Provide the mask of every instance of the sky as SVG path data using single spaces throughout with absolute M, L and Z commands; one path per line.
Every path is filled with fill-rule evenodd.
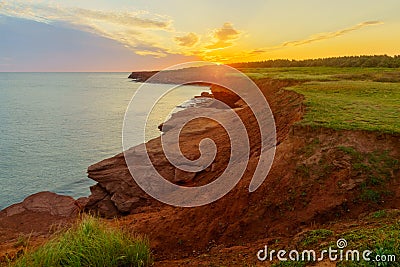
M 58 1 L 30 0 L 18 1 L 0 0 L 0 71 L 127 71 L 161 69 L 179 63 L 200 60 L 223 63 L 277 59 L 300 59 L 338 56 L 383 54 L 392 55 L 400 54 L 400 0 L 334 0 L 239 0 L 187 0 L 80 0 Z

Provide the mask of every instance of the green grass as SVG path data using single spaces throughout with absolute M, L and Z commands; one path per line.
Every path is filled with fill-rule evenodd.
M 400 81 L 400 70 L 395 68 L 371 68 L 349 67 L 284 67 L 280 68 L 241 68 L 240 70 L 253 79 L 267 78 L 280 79 L 286 79 L 302 81 L 327 81 L 350 80 L 360 80 L 379 81 L 396 82 Z
M 388 133 L 400 133 L 400 83 L 390 83 L 363 81 L 331 81 L 329 82 L 308 82 L 294 87 L 288 88 L 305 96 L 305 103 L 307 107 L 305 115 L 301 123 L 302 125 L 319 126 L 336 129 L 361 130 L 376 131 Z
M 343 234 L 343 238 L 347 239 L 348 245 L 347 249 L 358 249 L 359 251 L 363 251 L 367 249 L 373 251 L 370 257 L 374 259 L 375 255 L 396 255 L 396 262 L 392 262 L 380 263 L 382 265 L 376 265 L 377 263 L 370 262 L 366 262 L 362 260 L 359 262 L 355 262 L 345 261 L 338 263 L 338 266 L 400 266 L 400 241 L 399 243 L 400 235 L 400 222 L 398 221 L 392 224 L 386 225 L 376 228 L 365 228 L 347 232 Z
M 265 78 L 285 80 L 295 80 L 301 82 L 302 84 L 289 88 L 305 96 L 306 112 L 301 124 L 318 127 L 324 127 L 337 129 L 379 131 L 380 132 L 395 134 L 400 133 L 400 122 L 399 118 L 400 110 L 400 69 L 394 68 L 329 67 L 284 67 L 280 68 L 243 68 L 239 69 L 254 80 Z
M 373 213 L 372 217 L 373 215 L 373 218 L 384 218 L 388 216 L 387 212 L 384 210 L 378 210 L 380 211 L 375 211 L 377 212 Z
M 134 237 L 126 232 L 108 227 L 98 219 L 92 217 L 86 216 L 75 226 L 71 228 L 37 249 L 33 251 L 29 251 L 15 262 L 10 264 L 10 266 L 22 267 L 23 266 L 35 267 L 44 266 L 52 267 L 65 266 L 75 266 L 73 267 L 88 266 L 149 266 L 152 262 L 151 254 L 147 240 L 138 237 Z
M 288 247 L 295 248 L 299 251 L 306 249 L 312 249 L 319 253 L 323 249 L 327 249 L 331 247 L 336 250 L 336 240 L 343 238 L 348 242 L 344 252 L 357 249 L 361 253 L 365 250 L 373 251 L 369 259 L 374 259 L 376 255 L 395 255 L 397 261 L 393 262 L 367 262 L 362 259 L 362 255 L 360 253 L 360 261 L 347 261 L 345 260 L 336 262 L 336 266 L 354 267 L 359 266 L 400 266 L 400 222 L 399 211 L 395 210 L 388 211 L 383 210 L 372 213 L 363 219 L 367 222 L 362 227 L 356 226 L 349 226 L 350 230 L 344 230 L 337 229 L 334 231 L 327 229 L 318 229 L 305 232 L 301 238 Z M 307 262 L 284 261 L 286 262 L 276 262 L 271 266 L 312 266 Z M 329 260 L 326 254 L 325 259 Z
M 312 245 L 317 244 L 323 240 L 333 235 L 333 231 L 326 229 L 318 229 L 316 230 L 312 230 L 306 233 L 305 234 L 302 239 L 301 241 L 301 245 L 304 247 L 306 247 Z
M 351 175 L 365 178 L 365 180 L 360 186 L 360 200 L 378 203 L 381 201 L 383 196 L 394 193 L 387 190 L 386 183 L 389 182 L 393 177 L 393 172 L 394 172 L 400 169 L 399 160 L 389 155 L 388 151 L 376 151 L 369 153 L 362 153 L 351 147 L 339 146 L 338 149 L 351 157 Z

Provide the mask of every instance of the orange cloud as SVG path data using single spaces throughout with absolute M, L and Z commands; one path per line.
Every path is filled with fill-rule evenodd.
M 238 36 L 239 38 L 241 32 L 235 29 L 234 29 L 232 24 L 228 22 L 225 22 L 222 27 L 215 30 L 214 31 L 212 35 L 214 39 L 214 42 L 206 47 L 206 49 L 212 49 L 210 50 L 226 48 L 227 47 L 232 46 L 234 40 L 238 39 Z
M 191 32 L 184 36 L 174 38 L 178 45 L 182 46 L 191 47 L 195 45 L 198 42 L 199 38 L 195 33 Z

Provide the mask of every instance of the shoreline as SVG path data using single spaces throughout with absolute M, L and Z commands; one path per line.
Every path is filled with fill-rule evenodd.
M 24 168 L 19 166 L 8 168 L 8 164 L 9 160 L 6 159 L 7 168 L 3 170 L 3 177 L 7 191 L 3 194 L 2 205 L 0 205 L 0 211 L 10 206 L 21 202 L 26 198 L 35 193 L 50 190 L 58 194 L 70 196 L 77 198 L 90 195 L 89 186 L 93 185 L 87 177 L 86 172 L 88 166 L 103 159 L 114 155 L 121 151 L 120 138 L 114 138 L 112 142 L 106 143 L 106 145 L 101 144 L 92 146 L 89 149 L 89 145 L 93 145 L 91 141 L 86 141 L 91 137 L 85 138 L 91 134 L 85 135 L 80 138 L 80 136 L 66 134 L 65 137 L 61 134 L 60 138 L 66 138 L 66 142 L 65 143 L 62 139 L 59 144 L 52 141 L 55 145 L 41 146 L 44 148 L 35 153 L 37 160 L 32 160 L 32 162 L 40 162 L 42 159 L 46 169 L 43 178 L 40 175 L 42 171 L 40 165 L 36 168 L 29 167 Z M 62 146 L 62 144 L 69 142 L 70 135 L 74 139 L 81 139 L 80 143 L 87 143 L 88 147 L 83 147 L 82 152 L 70 159 L 74 162 L 80 161 L 77 163 L 65 164 L 67 156 L 63 157 L 57 157 L 57 161 L 61 163 L 44 162 L 54 153 L 47 152 L 43 149 L 48 147 L 57 154 L 58 146 Z M 189 100 L 200 94 L 200 92 L 208 91 L 208 88 L 192 88 L 184 94 L 185 96 L 190 95 Z M 131 84 L 125 82 L 131 80 L 127 78 L 128 73 L 122 75 L 124 79 L 122 82 L 121 88 L 135 88 L 140 85 Z M 24 184 L 24 180 L 29 180 L 29 174 L 31 174 L 39 180 L 35 186 L 31 186 L 30 184 Z M 45 181 L 49 180 L 49 175 L 54 175 L 58 177 L 65 177 L 65 179 L 60 178 L 54 179 L 55 183 L 47 186 Z M 110 83 L 118 82 L 118 81 L 122 74 L 118 74 L 110 76 Z M 10 176 L 9 180 L 14 180 L 19 181 L 20 186 L 12 186 L 5 178 Z M 73 151 L 80 151 L 79 148 L 72 147 L 71 149 L 67 147 L 62 151 L 66 151 L 71 150 L 71 153 L 65 153 L 69 158 Z M 122 113 L 120 122 L 114 123 L 111 126 L 118 124 L 115 132 L 120 131 L 120 127 L 123 117 Z M 9 150 L 7 148 L 2 155 L 9 159 L 8 153 L 12 156 L 17 153 L 5 152 Z M 34 155 L 28 151 L 26 159 L 28 167 L 30 163 L 28 160 Z M 89 120 L 88 127 L 84 126 L 78 128 L 86 130 L 93 127 Z M 29 132 L 26 135 L 27 140 L 31 140 L 37 142 L 35 135 L 31 138 L 28 138 Z M 44 128 L 46 127 L 46 121 L 43 121 L 43 123 L 37 122 L 37 124 Z M 6 142 L 13 139 L 7 135 L 2 140 Z M 61 129 L 63 125 L 53 124 L 53 128 Z M 80 76 L 65 76 L 66 78 L 79 79 Z M 93 136 L 97 137 L 99 132 L 98 128 L 94 128 L 95 133 Z M 20 191 L 13 189 L 21 186 L 23 185 L 24 189 Z M 95 79 L 99 76 L 91 75 L 93 76 L 87 76 L 91 79 Z M 72 128 L 74 132 L 82 133 L 82 131 Z M 117 134 L 106 134 L 106 136 L 117 136 Z M 83 120 L 78 118 L 79 121 L 87 122 L 87 119 Z M 155 130 L 151 134 L 154 132 L 158 132 L 157 128 L 151 128 Z M 84 113 L 83 118 L 89 118 Z M 108 75 L 104 75 L 104 79 L 107 79 Z M 56 174 L 59 170 L 63 173 Z M 57 121 L 60 121 L 60 117 L 57 117 Z M 71 121 L 76 119 L 71 117 Z M 33 127 L 23 127 L 29 129 Z M 100 97 L 95 96 L 97 100 Z M 116 104 L 123 101 L 115 102 Z M 18 177 L 19 174 L 23 179 Z M 82 77 L 86 77 L 84 73 Z M 126 93 L 122 94 L 120 95 L 127 95 Z M 130 93 L 129 100 L 132 95 Z M 57 133 L 61 131 L 53 131 Z M 25 136 L 23 134 L 17 136 Z M 13 144 L 13 140 L 9 142 Z M 16 160 L 21 161 L 17 157 Z M 11 145 L 10 148 L 15 147 Z M 92 117 L 90 113 L 90 119 Z M 42 77 L 47 78 L 47 76 Z
M 357 173 L 353 166 L 358 157 L 368 159 L 380 151 L 391 151 L 381 155 L 388 162 L 400 156 L 399 136 L 359 130 L 338 130 L 321 127 L 311 127 L 297 124 L 305 115 L 304 96 L 286 88 L 299 82 L 288 80 L 259 79 L 257 83 L 273 109 L 277 128 L 277 150 L 271 172 L 259 189 L 252 193 L 247 190 L 259 153 L 260 145 L 255 122 L 248 108 L 237 100 L 234 95 L 229 100 L 227 92 L 222 93 L 215 87 L 210 90 L 218 90 L 214 97 L 234 105 L 241 118 L 246 118 L 245 122 L 251 144 L 251 149 L 248 170 L 233 190 L 225 197 L 206 206 L 191 208 L 180 208 L 172 207 L 154 200 L 139 188 L 130 175 L 122 153 L 93 164 L 88 169 L 88 176 L 98 183 L 91 188 L 92 194 L 89 198 L 72 203 L 76 209 L 99 214 L 106 218 L 118 217 L 118 227 L 127 227 L 130 231 L 147 235 L 159 266 L 171 266 L 171 262 L 188 260 L 197 263 L 203 259 L 224 258 L 224 262 L 232 261 L 234 253 L 243 253 L 242 258 L 254 262 L 254 249 L 262 248 L 265 244 L 272 245 L 278 243 L 283 246 L 302 240 L 304 232 L 327 228 L 336 234 L 341 233 L 347 224 L 369 219 L 375 211 L 384 210 L 397 212 L 400 197 L 399 180 L 393 179 L 382 185 L 385 190 L 393 190 L 392 194 L 383 196 L 382 201 L 369 201 L 361 199 L 362 185 L 375 170 L 381 168 L 380 163 L 365 162 L 370 168 L 363 173 Z M 193 174 L 178 171 L 162 156 L 159 137 L 148 142 L 155 166 L 164 177 L 172 182 L 189 186 L 196 186 L 211 182 L 223 169 L 229 156 L 228 147 L 223 131 L 205 121 L 199 121 L 188 126 L 182 137 L 182 151 L 189 158 L 199 157 L 198 144 L 203 139 L 211 135 L 221 150 L 210 168 Z M 18 220 L 28 215 L 26 209 L 19 214 L 15 212 L 11 217 Z M 0 226 L 4 219 L 0 213 Z

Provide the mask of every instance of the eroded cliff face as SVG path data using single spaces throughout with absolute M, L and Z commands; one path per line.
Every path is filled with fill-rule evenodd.
M 271 171 L 262 185 L 254 193 L 249 193 L 248 187 L 258 162 L 260 151 L 260 134 L 256 120 L 249 107 L 235 96 L 223 91 L 212 89 L 214 97 L 228 103 L 233 107 L 244 123 L 250 140 L 250 159 L 245 173 L 235 188 L 222 198 L 208 205 L 194 208 L 175 208 L 156 201 L 140 189 L 128 171 L 123 154 L 104 160 L 89 167 L 88 176 L 98 182 L 93 188 L 85 209 L 98 212 L 107 217 L 126 215 L 126 223 L 133 231 L 145 234 L 149 237 L 158 259 L 189 256 L 219 245 L 226 247 L 272 238 L 293 236 L 311 223 L 323 223 L 340 218 L 355 218 L 364 212 L 385 208 L 398 208 L 400 202 L 399 175 L 398 166 L 388 173 L 388 181 L 373 190 L 391 193 L 382 195 L 379 199 L 372 200 L 364 198 L 363 186 L 374 173 L 360 172 L 353 167 L 354 159 L 340 147 L 352 147 L 362 158 L 387 149 L 389 158 L 395 160 L 400 158 L 400 150 L 399 137 L 370 132 L 354 131 L 336 131 L 329 129 L 316 129 L 295 125 L 301 118 L 305 110 L 303 103 L 303 96 L 283 88 L 293 85 L 294 81 L 281 81 L 266 79 L 256 82 L 268 100 L 274 115 L 277 131 L 277 146 L 275 159 Z M 160 137 L 150 141 L 146 144 L 153 165 L 164 178 L 179 185 L 190 186 L 204 185 L 214 180 L 224 171 L 230 156 L 229 140 L 223 128 L 217 124 L 205 119 L 198 119 L 187 124 L 180 135 L 180 146 L 183 153 L 188 159 L 196 159 L 200 156 L 198 146 L 201 140 L 207 137 L 213 139 L 218 149 L 216 157 L 211 166 L 200 172 L 189 173 L 178 170 L 168 162 L 162 149 Z M 173 115 L 172 120 L 186 116 L 183 112 Z M 215 113 L 224 112 L 215 108 Z M 145 175 L 140 172 L 133 175 Z
M 273 111 L 277 134 L 277 145 L 274 163 L 264 183 L 254 193 L 249 193 L 248 187 L 260 155 L 260 133 L 254 116 L 244 102 L 228 92 L 216 87 L 212 87 L 213 97 L 225 102 L 234 109 L 244 122 L 250 140 L 250 159 L 242 179 L 226 196 L 208 205 L 192 208 L 176 208 L 159 202 L 148 195 L 137 185 L 129 172 L 122 153 L 88 167 L 88 177 L 98 182 L 92 189 L 90 198 L 77 200 L 47 192 L 36 194 L 0 212 L 0 250 L 4 252 L 11 248 L 20 234 L 32 234 L 43 242 L 54 225 L 67 224 L 83 209 L 109 217 L 119 216 L 118 225 L 148 236 L 157 260 L 196 257 L 201 253 L 232 254 L 227 248 L 240 252 L 253 250 L 279 240 L 291 239 L 303 230 L 310 226 L 357 218 L 363 214 L 376 210 L 389 208 L 398 209 L 400 205 L 400 137 L 373 132 L 355 131 L 337 131 L 330 129 L 304 127 L 296 124 L 304 114 L 303 96 L 284 89 L 296 82 L 265 79 L 257 82 Z M 213 138 L 218 150 L 214 162 L 206 169 L 197 173 L 184 172 L 174 167 L 166 158 L 159 137 L 146 144 L 153 165 L 164 178 L 176 184 L 187 186 L 197 186 L 209 183 L 217 178 L 224 171 L 230 156 L 230 146 L 227 134 L 221 126 L 207 119 L 198 119 L 187 124 L 180 135 L 180 147 L 186 158 L 194 160 L 200 156 L 199 143 L 205 138 Z M 181 120 L 185 118 L 185 112 L 175 113 L 171 120 Z M 213 109 L 217 114 L 225 112 L 211 104 L 207 108 Z M 132 154 L 143 149 L 143 144 L 132 149 Z M 166 134 L 174 128 L 165 128 Z M 170 261 L 164 266 L 172 266 Z
M 182 151 L 187 158 L 192 160 L 198 158 L 200 154 L 198 146 L 201 140 L 207 137 L 212 138 L 218 147 L 218 152 L 214 161 L 211 166 L 203 171 L 193 173 L 182 171 L 169 163 L 164 154 L 161 144 L 161 139 L 157 138 L 148 142 L 146 147 L 153 164 L 160 174 L 166 179 L 176 184 L 188 186 L 197 186 L 206 184 L 212 181 L 222 173 L 228 163 L 230 155 L 230 147 L 229 138 L 223 127 L 214 121 L 202 118 L 194 120 L 186 125 L 180 135 L 180 146 Z M 141 207 L 157 206 L 162 205 L 144 192 L 135 182 L 127 168 L 123 152 L 111 158 L 107 159 L 88 167 L 88 176 L 98 183 L 91 187 L 91 195 L 86 206 L 87 210 L 95 211 L 104 216 L 109 217 L 140 212 Z M 281 82 L 266 80 L 260 84 L 270 99 L 272 108 L 278 103 L 273 100 L 278 93 L 280 101 L 293 101 L 287 106 L 287 110 L 281 110 L 279 114 L 275 119 L 279 125 L 277 139 L 279 144 L 285 138 L 292 123 L 300 119 L 302 112 L 302 96 L 295 93 L 279 89 L 294 82 Z M 251 110 L 238 96 L 219 86 L 213 85 L 211 89 L 213 98 L 224 102 L 234 109 L 245 124 L 249 136 L 251 148 L 251 158 L 256 159 L 260 152 L 260 135 L 256 120 Z M 207 105 L 196 109 L 201 113 L 200 109 L 211 110 L 219 120 L 223 121 L 225 111 L 211 101 Z M 191 111 L 185 110 L 173 115 L 167 125 L 179 125 L 180 121 L 185 119 Z M 164 127 L 164 134 L 167 135 L 174 130 Z M 146 169 L 141 172 L 134 175 L 146 175 Z M 143 162 L 138 155 L 137 162 Z M 141 145 L 133 149 L 139 149 Z

